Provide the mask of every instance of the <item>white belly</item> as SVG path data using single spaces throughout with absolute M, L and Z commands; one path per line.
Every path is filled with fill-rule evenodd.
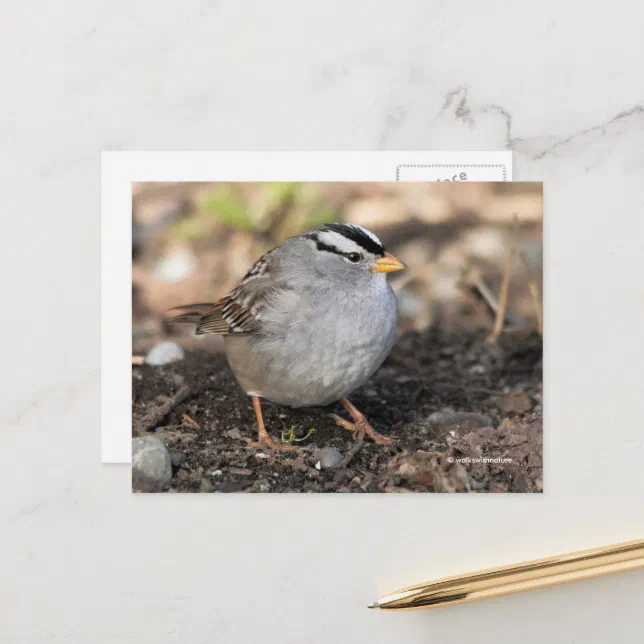
M 296 407 L 328 404 L 348 395 L 367 381 L 388 355 L 395 338 L 397 322 L 394 297 L 392 293 L 384 302 L 374 303 L 373 311 L 364 311 L 365 302 L 349 302 L 346 309 L 339 315 L 337 310 L 317 308 L 314 320 L 311 314 L 313 307 L 301 306 L 289 316 L 287 324 L 274 324 L 266 333 L 224 337 L 229 364 L 243 388 L 250 394 L 260 395 L 281 404 Z M 351 327 L 347 320 L 362 319 L 361 328 Z M 361 307 L 361 316 L 350 310 L 353 307 Z

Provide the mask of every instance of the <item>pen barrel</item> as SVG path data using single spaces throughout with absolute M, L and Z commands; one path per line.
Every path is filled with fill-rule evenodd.
M 409 587 L 380 599 L 378 604 L 381 609 L 409 609 L 461 603 L 591 578 L 644 567 L 644 539 L 626 543 L 540 559 L 533 561 L 452 577 L 444 578 L 431 583 Z

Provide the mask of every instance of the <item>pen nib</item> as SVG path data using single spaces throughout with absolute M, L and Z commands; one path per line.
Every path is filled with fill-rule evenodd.
M 374 609 L 379 607 L 379 605 L 378 601 L 376 601 L 368 605 L 369 610 L 370 609 Z

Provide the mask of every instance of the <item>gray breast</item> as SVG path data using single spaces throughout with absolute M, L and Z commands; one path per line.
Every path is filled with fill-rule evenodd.
M 278 403 L 295 407 L 328 404 L 348 395 L 366 381 L 384 361 L 395 340 L 397 320 L 395 296 L 384 278 L 371 288 L 359 293 L 341 294 L 309 289 L 299 292 L 288 290 L 276 293 L 271 299 L 270 305 L 262 312 L 262 331 L 252 334 L 224 337 L 229 364 L 246 393 L 263 396 Z

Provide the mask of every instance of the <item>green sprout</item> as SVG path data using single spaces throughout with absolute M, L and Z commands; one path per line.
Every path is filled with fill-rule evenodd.
M 301 189 L 301 184 L 292 182 L 274 182 L 267 185 L 267 193 L 270 201 L 274 204 L 281 206 L 290 203 L 296 199 Z
M 201 239 L 205 235 L 204 230 L 203 221 L 198 216 L 192 215 L 182 219 L 173 224 L 171 231 L 171 236 L 175 239 L 188 242 Z
M 228 187 L 222 187 L 213 191 L 204 201 L 202 205 L 203 211 L 214 216 L 223 223 L 236 229 L 247 232 L 252 232 L 255 227 L 255 223 L 247 210 L 246 205 L 242 199 L 236 195 L 234 191 Z
M 291 444 L 295 442 L 302 442 L 306 440 L 316 432 L 316 428 L 311 428 L 305 436 L 301 438 L 296 438 L 295 430 L 295 426 L 291 426 L 289 430 L 281 430 L 281 436 L 282 442 L 286 444 Z

